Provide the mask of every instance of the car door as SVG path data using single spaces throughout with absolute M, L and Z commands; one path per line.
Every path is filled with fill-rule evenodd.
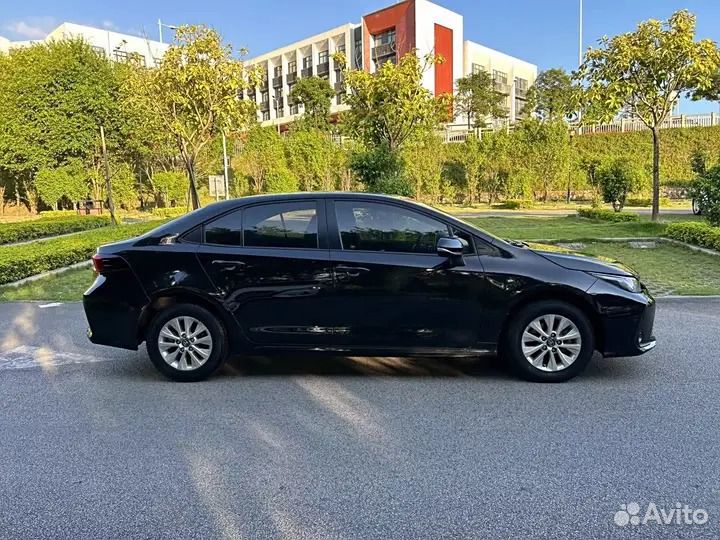
M 301 199 L 252 205 L 220 217 L 203 225 L 204 243 L 198 248 L 198 257 L 216 288 L 218 298 L 235 316 L 247 339 L 256 346 L 281 347 L 304 345 L 322 346 L 333 330 L 329 324 L 327 304 L 331 299 L 333 281 L 327 246 L 324 200 Z
M 335 277 L 334 295 L 339 307 L 336 326 L 336 340 L 343 346 L 373 349 L 463 349 L 481 347 L 478 340 L 482 311 L 481 295 L 483 288 L 482 266 L 472 246 L 472 239 L 462 259 L 454 262 L 437 254 L 436 247 L 437 239 L 453 232 L 443 221 L 403 205 L 359 199 L 338 199 L 328 203 L 330 256 Z

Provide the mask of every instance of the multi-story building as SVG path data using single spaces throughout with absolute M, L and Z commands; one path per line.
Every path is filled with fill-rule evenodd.
M 291 101 L 290 92 L 297 79 L 312 75 L 326 78 L 335 91 L 330 113 L 338 113 L 346 107 L 343 103 L 344 92 L 340 67 L 333 62 L 333 53 L 343 51 L 351 66 L 373 72 L 385 62 L 396 62 L 403 55 L 414 50 L 420 57 L 430 53 L 443 56 L 444 62 L 430 67 L 423 75 L 423 85 L 434 95 L 454 92 L 456 80 L 478 69 L 484 69 L 493 75 L 496 89 L 507 95 L 508 118 L 512 122 L 520 116 L 528 87 L 533 84 L 537 74 L 537 66 L 465 39 L 462 15 L 426 0 L 405 0 L 391 6 L 363 16 L 359 23 L 349 23 L 248 60 L 249 65 L 260 66 L 266 75 L 259 86 L 246 92 L 244 97 L 255 101 L 258 106 L 260 120 L 267 125 L 286 125 L 302 113 L 302 106 Z M 466 122 L 464 118 L 455 118 L 458 123 Z
M 81 38 L 100 54 L 104 55 L 114 61 L 127 61 L 131 58 L 144 64 L 150 68 L 157 64 L 168 47 L 167 44 L 141 37 L 120 33 L 114 31 L 66 22 L 49 33 L 43 40 L 13 41 L 0 37 L 0 52 L 7 51 L 12 48 L 27 46 L 40 42 L 76 38 Z

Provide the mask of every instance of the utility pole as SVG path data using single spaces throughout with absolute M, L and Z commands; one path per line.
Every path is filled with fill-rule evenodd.
M 579 37 L 578 60 L 578 66 L 583 63 L 583 0 L 579 0 Z
M 229 183 L 228 164 L 227 147 L 225 131 L 223 129 L 222 134 L 223 157 L 224 175 L 225 195 L 225 199 L 228 200 L 229 198 Z
M 162 23 L 160 19 L 158 19 L 158 24 L 159 38 L 159 42 L 162 43 L 163 43 L 162 27 Z
M 117 225 L 117 220 L 115 214 L 115 210 L 112 193 L 112 188 L 110 176 L 110 172 L 105 139 L 104 129 L 101 124 L 100 130 L 102 150 L 104 167 L 104 172 L 108 203 L 112 224 Z

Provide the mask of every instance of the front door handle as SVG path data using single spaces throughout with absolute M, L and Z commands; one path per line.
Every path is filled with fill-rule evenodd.
M 226 271 L 232 271 L 247 265 L 244 263 L 239 261 L 227 260 L 212 260 L 211 264 L 222 267 Z
M 349 277 L 358 277 L 362 273 L 369 272 L 369 269 L 364 267 L 356 267 L 341 265 L 339 265 L 334 268 L 336 273 L 345 275 Z

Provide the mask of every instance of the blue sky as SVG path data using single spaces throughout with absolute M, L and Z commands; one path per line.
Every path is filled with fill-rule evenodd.
M 389 5 L 394 0 L 247 0 L 239 1 L 217 0 L 125 0 L 121 2 L 99 2 L 95 0 L 28 0 L 21 2 L 0 0 L 0 35 L 13 39 L 28 39 L 41 37 L 60 22 L 68 21 L 106 27 L 120 31 L 157 37 L 157 18 L 172 24 L 203 23 L 216 27 L 232 45 L 247 47 L 253 56 L 347 22 L 358 22 L 361 15 Z M 537 64 L 541 70 L 554 67 L 574 68 L 577 62 L 578 38 L 578 0 L 435 0 L 440 4 L 464 15 L 466 38 Z M 698 16 L 698 37 L 720 40 L 720 0 L 584 0 L 584 45 L 594 45 L 601 36 L 631 30 L 639 21 L 650 18 L 665 19 L 677 9 L 687 8 Z M 717 104 L 684 102 L 680 109 L 685 113 L 717 111 Z

